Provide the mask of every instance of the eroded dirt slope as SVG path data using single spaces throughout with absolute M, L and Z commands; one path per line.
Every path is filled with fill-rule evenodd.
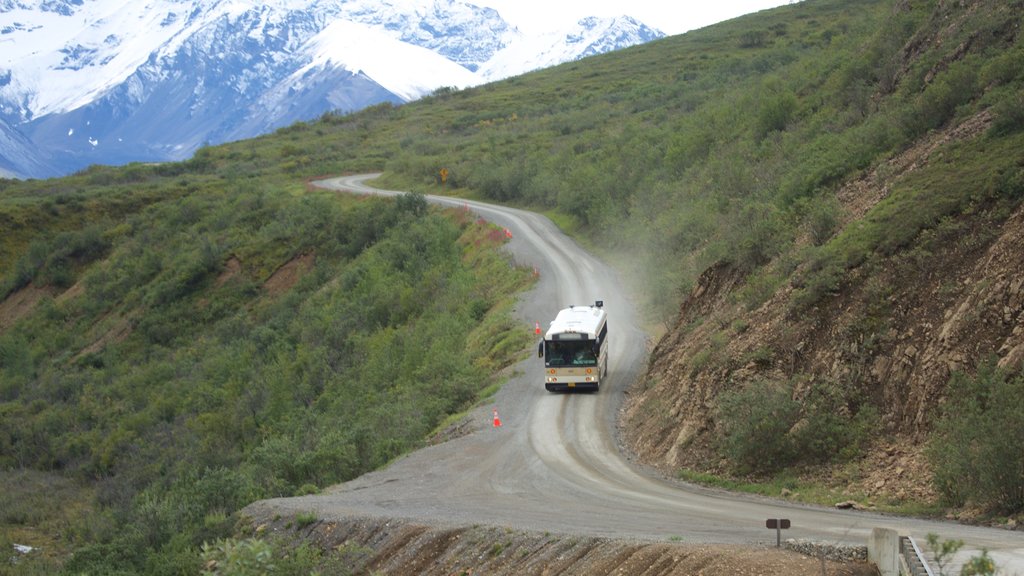
M 709 268 L 681 307 L 675 322 L 653 351 L 646 378 L 635 389 L 622 422 L 628 446 L 644 461 L 670 474 L 681 467 L 723 473 L 728 467 L 710 446 L 714 433 L 716 400 L 721 393 L 757 381 L 795 382 L 794 396 L 799 400 L 814 380 L 859 387 L 881 411 L 881 425 L 889 438 L 874 445 L 855 468 L 818 469 L 807 472 L 841 489 L 882 499 L 929 501 L 936 498 L 921 447 L 952 371 L 973 371 L 985 358 L 996 358 L 1000 367 L 1020 371 L 1024 360 L 1024 208 L 1006 218 L 980 211 L 959 222 L 959 229 L 929 243 L 928 248 L 901 252 L 849 272 L 843 292 L 797 315 L 791 303 L 794 289 L 788 282 L 756 310 L 746 310 L 734 297 L 746 278 L 728 265 Z M 943 143 L 982 137 L 990 119 L 982 113 L 930 136 L 856 181 L 850 182 L 838 194 L 846 225 L 852 225 L 874 205 L 888 195 L 894 181 L 931 163 Z
M 431 527 L 399 520 L 351 518 L 341 522 L 316 522 L 297 529 L 292 519 L 270 516 L 265 518 L 251 518 L 252 528 L 257 534 L 275 534 L 299 542 L 310 542 L 343 555 L 346 565 L 359 574 L 387 574 L 392 576 L 511 575 L 555 576 L 613 574 L 636 576 L 795 576 L 827 574 L 835 576 L 870 576 L 878 573 L 864 562 L 835 562 L 783 549 L 731 546 L 713 546 L 678 543 L 649 543 L 532 533 L 489 527 Z

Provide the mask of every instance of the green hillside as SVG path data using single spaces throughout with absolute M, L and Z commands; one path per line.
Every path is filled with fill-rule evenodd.
M 357 198 L 305 189 L 300 179 L 230 175 L 230 168 L 187 165 L 94 170 L 61 180 L 5 184 L 3 210 L 16 222 L 9 243 L 22 235 L 27 245 L 5 276 L 5 300 L 0 317 L 0 521 L 6 551 L 12 542 L 40 547 L 32 573 L 51 573 L 73 550 L 69 573 L 199 573 L 199 545 L 232 534 L 236 511 L 255 499 L 306 493 L 356 477 L 419 445 L 451 414 L 465 409 L 487 393 L 499 370 L 520 355 L 529 333 L 510 319 L 510 296 L 531 282 L 532 273 L 512 267 L 498 250 L 505 234 L 462 211 L 429 210 L 422 196 L 410 195 L 394 201 Z
M 991 226 L 1000 227 L 1024 199 L 1024 52 L 1019 37 L 1024 1 L 929 2 L 809 0 L 672 38 L 467 90 L 444 89 L 407 106 L 382 105 L 351 115 L 329 115 L 256 139 L 203 149 L 185 163 L 92 168 L 61 179 L 0 183 L 0 546 L 9 541 L 43 546 L 48 555 L 22 570 L 52 572 L 196 574 L 201 543 L 231 535 L 237 509 L 256 498 L 303 493 L 359 475 L 418 445 L 447 415 L 469 407 L 521 349 L 527 336 L 508 316 L 509 295 L 530 283 L 495 250 L 502 237 L 457 211 L 429 210 L 415 193 L 393 201 L 353 198 L 312 190 L 305 182 L 322 175 L 384 170 L 387 185 L 421 192 L 457 194 L 547 211 L 568 229 L 616 261 L 634 281 L 650 320 L 671 324 L 680 302 L 709 267 L 725 264 L 745 279 L 731 298 L 753 311 L 784 286 L 794 287 L 787 307 L 798 315 L 828 303 L 877 259 L 899 253 L 928 235 L 949 238 L 959 218 L 983 212 Z M 853 216 L 835 196 L 839 188 L 935 133 L 981 114 L 980 137 L 942 144 L 942 161 L 895 183 L 884 200 Z M 992 242 L 980 232 L 960 242 Z

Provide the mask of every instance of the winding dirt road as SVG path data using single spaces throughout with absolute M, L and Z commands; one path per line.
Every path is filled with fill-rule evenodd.
M 537 268 L 541 276 L 535 288 L 521 298 L 516 312 L 528 327 L 538 322 L 544 327 L 562 306 L 604 300 L 609 319 L 611 354 L 608 377 L 598 394 L 555 394 L 544 391 L 541 363 L 534 357 L 521 363 L 490 404 L 473 412 L 474 432 L 444 443 L 417 451 L 380 470 L 312 496 L 260 501 L 249 508 L 282 512 L 313 511 L 322 519 L 339 519 L 349 515 L 390 517 L 438 525 L 492 525 L 532 531 L 646 540 L 734 544 L 774 544 L 775 532 L 763 528 L 767 518 L 789 518 L 793 526 L 783 536 L 831 543 L 864 545 L 873 527 L 894 528 L 922 540 L 928 532 L 966 541 L 968 550 L 988 549 L 1007 574 L 1024 574 L 1024 535 L 1018 532 L 807 506 L 702 488 L 662 479 L 629 462 L 616 443 L 615 420 L 628 386 L 642 373 L 647 337 L 640 327 L 630 299 L 611 269 L 579 247 L 543 216 L 525 211 L 452 198 L 428 196 L 429 202 L 466 207 L 513 232 L 507 248 L 517 262 Z M 364 184 L 376 174 L 322 180 L 318 186 L 353 193 L 394 195 L 402 192 L 376 190 Z M 498 410 L 503 426 L 492 427 L 493 410 Z

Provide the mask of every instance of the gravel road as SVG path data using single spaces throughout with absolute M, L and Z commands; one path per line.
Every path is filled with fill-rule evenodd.
M 702 544 L 775 545 L 775 531 L 764 529 L 766 518 L 790 518 L 792 526 L 783 537 L 847 545 L 864 545 L 873 527 L 894 528 L 922 540 L 928 532 L 966 541 L 968 550 L 988 549 L 1007 574 L 1024 574 L 1024 536 L 1019 532 L 808 506 L 693 486 L 665 479 L 632 464 L 616 443 L 615 420 L 627 389 L 641 373 L 648 345 L 630 298 L 611 269 L 584 250 L 542 216 L 530 212 L 459 199 L 429 196 L 428 201 L 465 207 L 512 232 L 507 248 L 516 262 L 536 268 L 540 274 L 537 286 L 521 298 L 516 311 L 526 326 L 546 326 L 559 309 L 571 304 L 589 304 L 601 299 L 608 313 L 611 353 L 608 378 L 597 394 L 557 394 L 544 391 L 541 361 L 533 357 L 519 364 L 493 401 L 472 413 L 474 432 L 403 457 L 386 468 L 328 489 L 319 495 L 262 501 L 252 505 L 250 511 L 313 511 L 322 519 L 356 516 L 387 517 L 435 525 L 466 526 L 477 525 L 594 537 Z M 316 184 L 326 188 L 363 194 L 402 194 L 374 189 L 364 184 L 376 174 L 333 178 Z M 492 427 L 492 411 L 497 409 L 503 426 Z

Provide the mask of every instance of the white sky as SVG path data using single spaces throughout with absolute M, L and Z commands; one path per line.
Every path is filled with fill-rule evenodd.
M 630 16 L 669 35 L 674 35 L 746 14 L 791 3 L 795 0 L 626 0 L 469 0 L 474 4 L 495 8 L 505 20 L 527 33 L 542 32 L 560 28 L 573 23 L 586 16 Z

